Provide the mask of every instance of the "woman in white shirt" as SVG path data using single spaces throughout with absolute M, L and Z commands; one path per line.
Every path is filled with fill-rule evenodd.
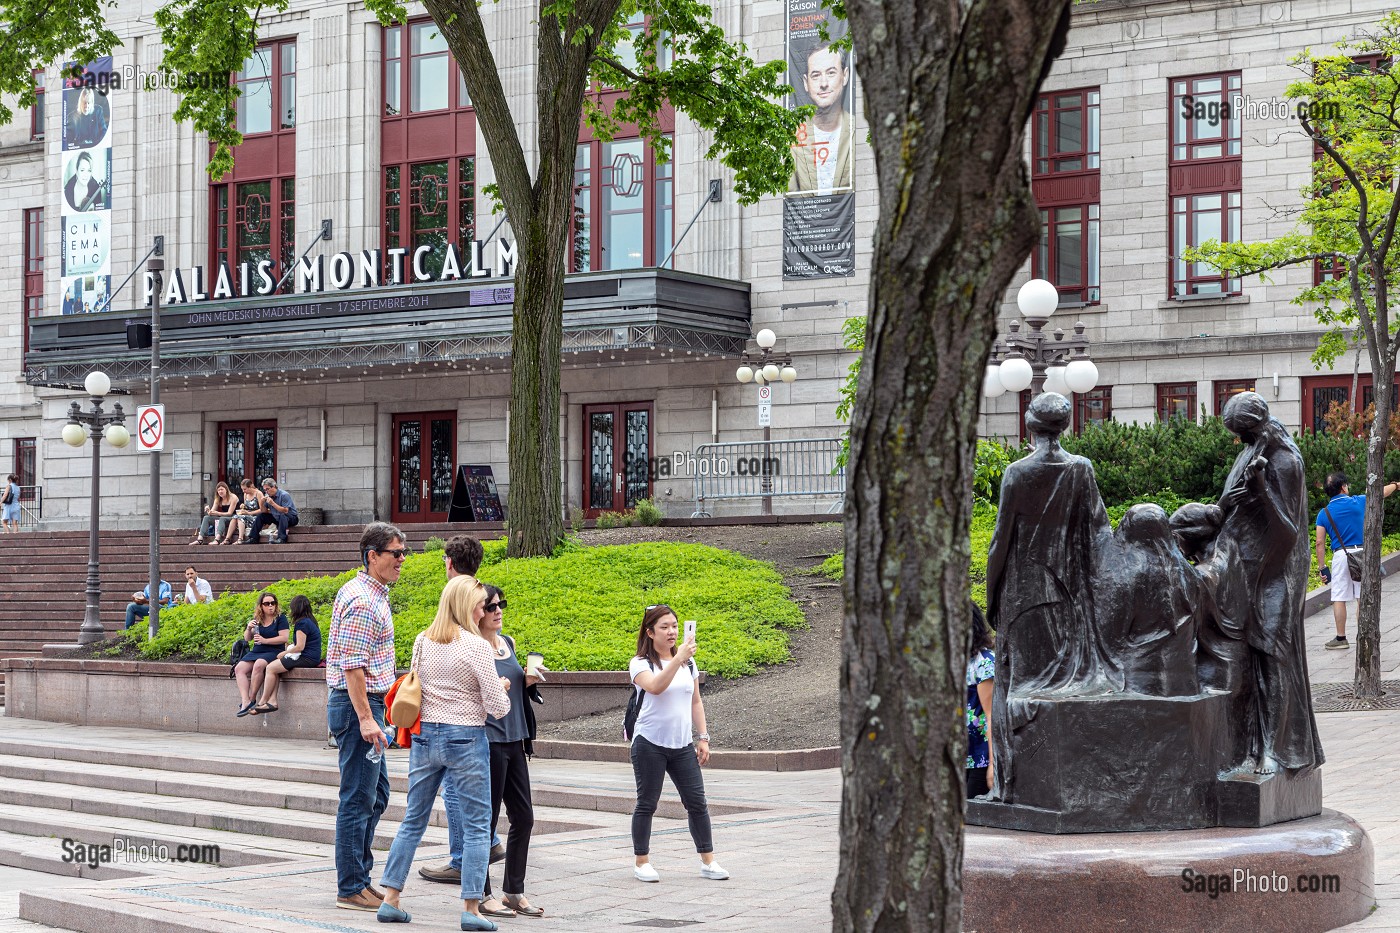
M 462 914 L 460 928 L 465 931 L 496 931 L 497 925 L 479 914 L 490 849 L 490 753 L 485 725 L 487 714 L 501 718 L 511 710 L 506 691 L 509 682 L 497 675 L 493 651 L 481 637 L 479 628 L 486 593 L 483 585 L 471 576 L 456 576 L 446 583 L 433 624 L 415 639 L 412 666 L 418 673 L 422 689 L 421 734 L 413 735 L 406 812 L 389 853 L 382 880 L 385 896 L 377 915 L 381 922 L 409 923 L 410 915 L 399 907 L 399 898 L 445 774 L 451 773 L 460 803 L 457 818 L 464 831 L 461 877 Z
M 703 704 L 696 684 L 693 657 L 697 648 L 693 637 L 678 644 L 679 626 L 675 613 L 665 605 L 647 607 L 638 638 L 637 654 L 628 666 L 633 684 L 643 692 L 629 750 L 637 788 L 637 800 L 631 823 L 637 880 L 657 883 L 660 877 L 648 859 L 652 822 L 665 776 L 669 774 L 687 812 L 690 831 L 701 859 L 701 877 L 725 881 L 730 875 L 716 862 L 701 767 L 709 761 L 709 741 Z M 692 744 L 692 726 L 700 731 Z

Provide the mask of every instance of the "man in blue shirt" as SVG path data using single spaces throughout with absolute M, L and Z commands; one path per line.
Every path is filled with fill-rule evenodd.
M 1362 547 L 1363 521 L 1366 499 L 1365 495 L 1351 496 L 1346 476 L 1341 472 L 1333 472 L 1325 479 L 1324 490 L 1329 499 L 1325 508 L 1318 513 L 1316 524 L 1315 547 L 1320 576 L 1330 586 L 1336 637 L 1325 644 L 1325 648 L 1333 650 L 1350 648 L 1346 633 L 1347 601 L 1360 599 L 1360 580 L 1352 578 L 1346 554 L 1347 549 L 1359 554 Z M 1388 497 L 1400 488 L 1400 482 L 1391 482 L 1383 487 L 1383 497 Z M 1333 552 L 1330 567 L 1324 558 L 1324 544 L 1329 541 Z
M 132 600 L 126 608 L 126 613 L 124 629 L 130 629 L 135 623 L 136 619 L 148 617 L 150 612 L 149 600 L 150 588 L 148 584 L 143 590 L 133 593 Z M 160 579 L 158 590 L 161 609 L 165 609 L 170 607 L 172 603 L 172 588 L 168 582 Z
M 298 514 L 290 494 L 284 490 L 279 490 L 276 481 L 269 477 L 263 480 L 262 486 L 265 496 L 262 509 L 256 514 L 253 520 L 247 543 L 260 543 L 260 532 L 270 522 L 276 524 L 277 534 L 271 539 L 273 543 L 287 543 L 287 533 L 289 528 L 298 524 Z

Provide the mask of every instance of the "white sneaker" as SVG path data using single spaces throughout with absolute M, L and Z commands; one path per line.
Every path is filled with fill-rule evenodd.
M 652 883 L 656 883 L 660 881 L 659 875 L 653 866 L 649 863 L 634 866 L 634 874 L 638 881 Z
M 718 861 L 713 861 L 708 864 L 702 862 L 701 871 L 701 877 L 712 880 L 728 880 L 730 876 L 728 872 L 719 865 Z

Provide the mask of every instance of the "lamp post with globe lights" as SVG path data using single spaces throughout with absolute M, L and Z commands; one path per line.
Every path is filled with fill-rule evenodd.
M 792 364 L 791 353 L 785 353 L 780 356 L 772 351 L 777 339 L 774 330 L 763 328 L 754 337 L 761 353 L 751 358 L 747 351 L 743 355 L 740 366 L 736 372 L 736 378 L 741 383 L 753 382 L 760 387 L 780 380 L 791 385 L 797 378 L 797 373 Z M 772 515 L 772 477 L 766 469 L 761 478 L 761 491 L 763 495 L 763 515 Z M 763 424 L 766 463 L 771 437 L 770 424 Z
M 1032 279 L 1022 286 L 1017 295 L 1017 305 L 1030 331 L 1022 333 L 1020 321 L 1012 321 L 1002 345 L 995 345 L 985 373 L 983 391 L 986 398 L 996 398 L 1006 392 L 1018 393 L 1031 387 L 1033 397 L 1047 391 L 1065 395 L 1088 392 L 1097 386 L 1099 372 L 1088 354 L 1089 342 L 1082 322 L 1075 322 L 1073 334 L 1067 337 L 1061 328 L 1049 335 L 1043 330 L 1058 307 L 1059 295 L 1054 285 L 1044 279 Z
M 92 436 L 97 431 L 115 448 L 124 448 L 130 443 L 130 435 L 123 423 L 126 417 L 119 402 L 114 403 L 110 412 L 104 410 L 101 402 L 111 389 L 110 379 L 104 372 L 93 371 L 85 378 L 84 387 L 91 399 L 91 411 L 82 411 L 79 401 L 73 401 L 69 407 L 68 420 L 62 431 L 62 439 L 72 447 L 81 447 L 91 436 L 92 444 L 92 469 L 90 500 L 89 554 L 86 587 L 86 607 L 78 641 L 81 646 L 102 640 L 104 634 L 100 614 L 99 539 L 99 495 L 101 438 Z

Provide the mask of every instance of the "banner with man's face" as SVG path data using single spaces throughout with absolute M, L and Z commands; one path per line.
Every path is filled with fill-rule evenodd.
M 799 127 L 793 146 L 794 172 L 784 204 L 784 277 L 790 279 L 854 276 L 854 103 L 853 72 L 849 52 L 831 48 L 831 42 L 844 36 L 844 22 L 831 19 L 818 0 L 788 0 L 787 52 L 790 83 L 794 89 L 789 103 L 790 109 L 811 105 L 816 112 Z M 827 39 L 821 37 L 821 25 L 826 24 Z

